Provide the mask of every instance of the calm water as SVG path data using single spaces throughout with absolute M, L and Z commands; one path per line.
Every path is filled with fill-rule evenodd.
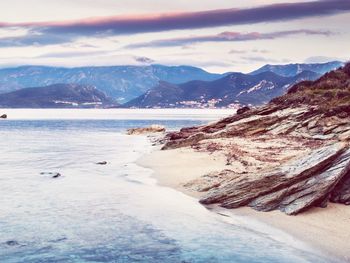
M 157 186 L 150 170 L 138 166 L 134 163 L 141 155 L 150 151 L 151 146 L 145 137 L 125 136 L 124 132 L 128 127 L 143 126 L 155 123 L 165 125 L 172 130 L 182 126 L 203 123 L 228 113 L 224 112 L 192 111 L 139 111 L 101 110 L 72 112 L 65 110 L 8 110 L 9 120 L 0 121 L 0 262 L 190 262 L 331 262 L 305 248 L 299 242 L 282 238 L 272 231 L 266 232 L 247 223 L 245 219 L 224 217 L 209 211 L 203 207 L 195 200 L 171 189 Z M 55 179 L 40 172 L 60 172 L 62 177 Z M 94 163 L 107 160 L 108 166 L 99 166 Z

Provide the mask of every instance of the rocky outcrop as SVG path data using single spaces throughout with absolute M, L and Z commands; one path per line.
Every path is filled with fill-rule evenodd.
M 177 132 L 173 132 L 166 135 L 163 150 L 185 147 L 190 147 L 197 151 L 201 151 L 223 155 L 226 159 L 228 169 L 205 175 L 199 179 L 185 184 L 188 188 L 205 193 L 200 202 L 204 204 L 211 204 L 216 203 L 226 208 L 236 208 L 242 206 L 249 206 L 260 211 L 269 211 L 277 209 L 289 215 L 294 215 L 316 206 L 324 207 L 330 202 L 350 204 L 350 81 L 350 63 L 343 68 L 328 73 L 315 82 L 303 82 L 292 87 L 286 95 L 275 99 L 265 106 L 253 109 L 244 109 L 237 114 L 211 124 L 196 127 L 184 128 Z
M 158 125 L 152 125 L 148 127 L 134 128 L 126 130 L 128 135 L 136 135 L 147 134 L 154 133 L 165 132 L 166 130 L 164 126 Z
M 269 211 L 278 209 L 288 214 L 296 214 L 313 206 L 317 206 L 324 205 L 329 199 L 337 185 L 350 171 L 350 149 L 342 143 L 327 146 L 313 151 L 309 154 L 285 164 L 272 171 L 256 175 L 247 176 L 243 175 L 238 177 L 224 185 L 213 189 L 199 201 L 204 204 L 221 203 L 221 206 L 228 208 L 236 208 L 240 206 L 247 205 L 257 210 L 264 211 Z
M 240 108 L 237 110 L 237 115 L 239 115 L 244 113 L 250 110 L 251 109 L 247 106 Z

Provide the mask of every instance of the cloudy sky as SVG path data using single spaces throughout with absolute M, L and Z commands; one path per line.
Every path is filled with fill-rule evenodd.
M 144 65 L 152 63 L 171 65 L 189 65 L 198 66 L 213 72 L 240 71 L 247 72 L 265 64 L 281 64 L 301 62 L 321 62 L 338 59 L 345 61 L 350 59 L 350 0 L 323 0 L 311 1 L 289 0 L 178 0 L 174 1 L 160 0 L 13 0 L 0 2 L 0 67 L 23 65 L 50 65 L 70 67 L 92 65 Z

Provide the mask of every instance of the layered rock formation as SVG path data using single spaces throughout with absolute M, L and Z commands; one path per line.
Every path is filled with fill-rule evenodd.
M 329 201 L 350 205 L 350 63 L 343 68 L 328 73 L 316 81 L 312 82 L 302 82 L 292 87 L 286 95 L 276 98 L 265 106 L 253 109 L 244 109 L 238 114 L 208 125 L 196 127 L 184 128 L 177 132 L 167 133 L 163 150 L 184 147 L 191 147 L 195 150 L 225 156 L 227 164 L 226 170 L 206 175 L 199 179 L 185 184 L 188 188 L 205 193 L 199 201 L 204 204 L 210 204 L 217 203 L 226 208 L 236 208 L 242 206 L 249 206 L 257 210 L 266 211 L 278 209 L 287 214 L 297 214 L 315 206 L 325 207 Z

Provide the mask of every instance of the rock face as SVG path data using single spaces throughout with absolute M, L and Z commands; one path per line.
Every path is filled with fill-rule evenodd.
M 179 132 L 167 133 L 163 150 L 184 147 L 191 147 L 195 150 L 225 156 L 228 169 L 207 175 L 193 182 L 188 182 L 186 186 L 205 193 L 199 201 L 203 204 L 211 204 L 216 203 L 226 208 L 236 208 L 242 206 L 249 206 L 260 211 L 269 211 L 277 209 L 289 215 L 294 215 L 316 206 L 325 207 L 329 201 L 350 205 L 350 199 L 350 89 L 350 63 L 343 68 L 328 73 L 315 82 L 303 82 L 292 87 L 286 95 L 275 99 L 265 106 L 253 109 L 248 109 L 212 124 L 181 129 Z
M 332 190 L 336 187 L 338 183 L 350 170 L 350 149 L 346 149 L 344 144 L 339 143 L 315 150 L 308 155 L 292 161 L 270 172 L 251 176 L 241 176 L 225 185 L 213 189 L 199 201 L 204 204 L 221 202 L 222 206 L 228 208 L 236 208 L 240 206 L 247 205 L 261 211 L 269 211 L 278 209 L 288 214 L 296 214 L 311 207 L 320 205 L 332 195 Z
M 152 125 L 148 127 L 136 128 L 128 129 L 127 132 L 128 135 L 136 135 L 147 134 L 154 133 L 165 132 L 166 130 L 164 126 L 158 125 Z

